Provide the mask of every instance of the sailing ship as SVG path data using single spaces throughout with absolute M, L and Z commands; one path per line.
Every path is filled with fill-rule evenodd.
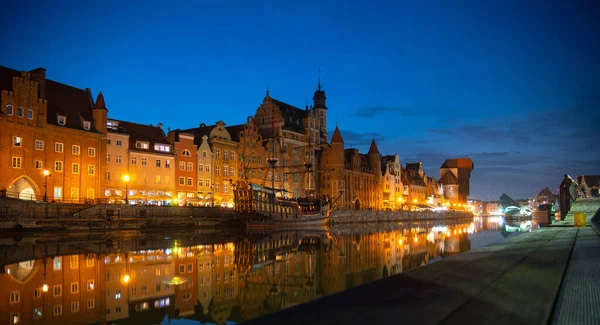
M 326 224 L 337 208 L 337 202 L 341 197 L 344 191 L 340 191 L 339 196 L 335 198 L 324 196 L 320 196 L 314 192 L 308 191 L 306 196 L 295 198 L 287 198 L 281 195 L 285 190 L 275 188 L 273 181 L 271 187 L 251 183 L 244 180 L 240 180 L 234 190 L 234 195 L 235 209 L 240 215 L 245 216 L 249 225 L 257 224 L 262 225 L 274 224 L 279 225 L 307 226 L 320 225 Z M 274 159 L 268 159 L 269 164 L 274 166 L 276 162 Z M 307 167 L 309 173 L 311 169 Z
M 313 168 L 312 155 L 307 155 L 303 171 L 288 172 L 287 174 L 302 173 L 306 175 L 307 187 L 304 195 L 300 197 L 288 198 L 286 189 L 279 189 L 275 187 L 275 170 L 281 168 L 290 168 L 290 166 L 279 166 L 275 151 L 275 143 L 277 139 L 274 124 L 274 117 L 272 117 L 272 128 L 271 147 L 271 157 L 266 159 L 267 165 L 265 175 L 270 175 L 271 186 L 266 186 L 264 181 L 260 184 L 251 183 L 246 179 L 239 180 L 233 188 L 236 213 L 246 217 L 247 225 L 285 225 L 302 226 L 325 225 L 336 210 L 338 200 L 342 197 L 343 189 L 337 197 L 322 196 L 313 187 L 313 183 L 317 183 L 315 175 L 317 171 Z M 302 167 L 302 165 L 291 166 L 291 168 Z M 310 136 L 307 145 L 311 147 Z M 310 182 L 314 178 L 316 182 Z

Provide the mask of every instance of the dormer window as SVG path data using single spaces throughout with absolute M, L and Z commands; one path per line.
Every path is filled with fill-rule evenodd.
M 170 152 L 170 146 L 168 145 L 160 144 L 156 144 L 155 143 L 154 148 L 155 151 Z
M 137 141 L 135 145 L 136 148 L 141 149 L 149 149 L 149 143 L 145 142 L 143 142 Z
M 11 105 L 7 105 L 6 108 L 7 115 L 13 115 L 13 106 Z
M 83 128 L 86 130 L 90 130 L 91 124 L 89 121 L 84 121 L 83 124 Z
M 66 126 L 66 116 L 60 115 L 58 115 L 57 121 L 58 125 L 64 126 L 65 124 Z

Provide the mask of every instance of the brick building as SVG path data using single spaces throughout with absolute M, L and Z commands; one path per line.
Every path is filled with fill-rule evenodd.
M 105 127 L 107 113 L 101 93 L 95 105 L 90 89 L 80 89 L 45 78 L 46 70 L 41 67 L 26 73 L 0 66 L 0 164 L 2 168 L 0 175 L 0 189 L 7 189 L 7 195 L 24 199 L 32 199 L 43 200 L 45 192 L 49 201 L 79 202 L 102 196 L 104 187 L 104 162 L 106 150 L 102 131 Z M 47 169 L 47 177 L 43 174 Z

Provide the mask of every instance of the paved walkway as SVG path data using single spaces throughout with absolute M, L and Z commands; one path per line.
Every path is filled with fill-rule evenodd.
M 600 237 L 592 228 L 550 227 L 514 237 L 501 244 L 492 245 L 451 257 L 430 265 L 379 281 L 247 322 L 249 324 L 452 324 L 460 323 L 493 324 L 600 324 Z

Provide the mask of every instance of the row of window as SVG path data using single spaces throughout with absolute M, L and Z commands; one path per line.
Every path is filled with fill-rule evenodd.
M 12 142 L 14 147 L 23 147 L 23 138 L 18 136 L 14 136 Z M 60 153 L 64 152 L 64 144 L 59 142 L 55 142 L 54 147 L 55 151 Z M 35 150 L 44 150 L 44 140 L 35 140 Z M 72 145 L 72 151 L 71 149 L 72 154 L 76 155 L 80 155 L 81 149 L 79 145 Z M 96 149 L 93 147 L 88 147 L 88 157 L 95 157 Z
M 142 184 L 147 184 L 148 182 L 148 175 L 146 174 L 140 174 L 140 177 L 139 182 Z M 162 175 L 155 175 L 155 183 L 157 184 L 161 184 L 163 179 Z M 164 176 L 164 180 L 164 184 L 171 184 L 171 180 L 170 176 Z M 107 171 L 106 173 L 105 171 L 105 179 L 107 180 L 111 180 L 111 172 Z M 121 173 L 117 172 L 115 176 L 114 180 L 121 180 Z M 130 174 L 130 181 L 135 181 L 135 174 Z
M 116 154 L 114 160 L 116 164 L 120 164 L 123 162 L 123 158 L 121 154 Z M 156 167 L 162 167 L 163 165 L 162 160 L 158 159 L 156 159 L 155 164 Z M 141 166 L 147 166 L 147 158 L 145 157 L 141 157 Z M 171 166 L 171 161 L 169 160 L 164 160 L 164 167 L 166 168 L 170 168 Z M 131 159 L 131 165 L 137 165 L 137 156 L 132 156 Z M 112 159 L 111 153 L 107 153 L 106 160 L 107 163 L 110 163 Z
M 57 124 L 62 126 L 66 125 L 66 116 L 62 115 L 57 115 Z M 14 109 L 12 105 L 7 105 L 6 107 L 6 111 L 7 115 L 11 116 L 15 114 Z M 24 109 L 21 107 L 17 107 L 16 114 L 16 116 L 22 118 L 24 114 Z M 89 121 L 83 121 L 83 127 L 86 131 L 91 129 L 91 122 Z M 34 114 L 33 109 L 27 109 L 27 119 L 28 119 L 32 120 Z
M 10 314 L 9 324 L 20 324 L 20 313 L 16 312 L 15 314 L 14 312 Z M 42 319 L 42 308 L 34 308 L 33 313 L 33 319 Z M 62 305 L 53 305 L 53 315 L 56 316 L 62 315 Z M 79 307 L 79 302 L 71 302 L 71 312 L 74 313 L 79 312 L 80 308 Z M 95 309 L 95 298 L 91 298 L 87 300 L 87 309 Z
M 23 158 L 14 156 L 12 158 L 12 168 L 23 168 Z M 54 172 L 63 172 L 64 170 L 63 165 L 63 161 L 54 161 Z M 80 174 L 80 163 L 72 163 L 71 173 L 76 174 Z M 87 165 L 87 171 L 88 175 L 95 175 L 95 165 Z M 43 169 L 43 162 L 40 160 L 35 160 L 35 169 Z

